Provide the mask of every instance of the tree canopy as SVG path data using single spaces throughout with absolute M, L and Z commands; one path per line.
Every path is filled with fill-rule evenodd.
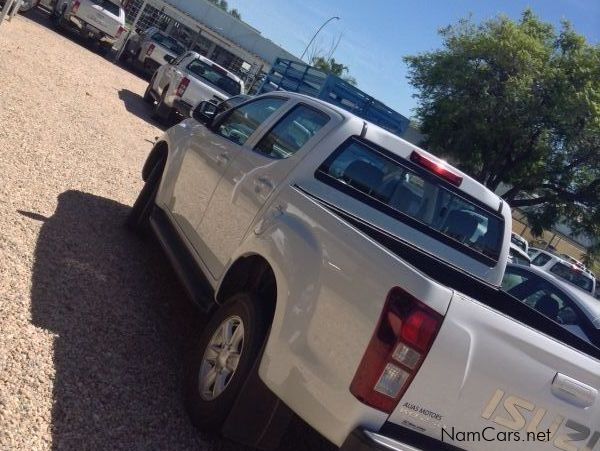
M 576 232 L 585 232 L 600 241 L 600 46 L 590 44 L 565 21 L 559 30 L 537 18 L 531 10 L 526 10 L 517 22 L 501 16 L 478 25 L 467 19 L 439 31 L 443 40 L 442 49 L 404 58 L 409 70 L 409 81 L 417 90 L 419 105 L 416 110 L 422 131 L 427 137 L 423 144 L 434 153 L 448 158 L 494 191 L 504 185 L 508 190 L 503 196 L 511 206 L 524 208 L 535 234 L 559 221 L 564 221 Z
M 208 1 L 224 11 L 227 12 L 237 19 L 241 20 L 241 16 L 240 12 L 236 9 L 229 9 L 229 6 L 227 0 L 210 0 Z
M 343 79 L 352 85 L 356 85 L 356 79 L 350 75 L 349 68 L 345 65 L 336 61 L 334 57 L 328 58 L 321 56 L 317 56 L 311 59 L 311 63 L 314 67 L 326 73 L 335 75 Z

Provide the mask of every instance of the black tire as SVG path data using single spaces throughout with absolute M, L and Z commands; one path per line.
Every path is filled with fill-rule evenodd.
M 65 29 L 66 27 L 66 21 L 64 17 L 64 14 L 66 10 L 67 6 L 68 5 L 64 5 L 61 11 L 58 11 L 55 6 L 51 15 L 51 21 L 53 26 L 57 29 Z
M 153 76 L 145 91 L 143 98 L 144 102 L 145 102 L 152 105 L 154 102 L 154 98 L 152 95 L 152 87 L 154 80 L 154 76 Z
M 174 113 L 174 109 L 165 104 L 165 99 L 169 86 L 166 86 L 163 90 L 160 100 L 156 104 L 154 108 L 153 117 L 163 124 L 168 125 L 173 121 Z
M 269 328 L 268 320 L 269 316 L 264 308 L 264 304 L 252 294 L 243 292 L 232 296 L 219 308 L 215 312 L 202 332 L 193 350 L 189 353 L 185 388 L 186 406 L 191 420 L 195 427 L 206 432 L 214 432 L 218 431 L 226 419 L 242 387 L 259 356 Z M 200 392 L 200 371 L 205 351 L 212 339 L 224 321 L 234 316 L 239 317 L 244 325 L 244 333 L 242 349 L 237 368 L 230 378 L 221 394 L 211 400 L 205 399 Z
M 149 229 L 150 216 L 153 210 L 157 193 L 165 164 L 165 159 L 161 158 L 151 171 L 141 191 L 133 205 L 126 219 L 125 224 L 127 228 L 137 233 L 145 234 Z

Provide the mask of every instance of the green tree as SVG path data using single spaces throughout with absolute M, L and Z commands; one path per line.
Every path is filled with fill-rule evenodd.
M 565 221 L 577 232 L 585 232 L 600 240 L 600 45 L 591 45 L 565 21 L 559 31 L 538 19 L 531 10 L 526 9 L 518 23 L 502 16 L 478 25 L 466 20 L 440 30 L 444 45 L 438 50 L 404 58 L 409 68 L 409 81 L 417 90 L 418 107 L 416 111 L 423 132 L 427 137 L 424 145 L 434 153 L 448 158 L 494 191 L 503 183 L 510 188 L 503 196 L 512 207 L 523 207 L 536 234 L 560 221 Z
M 316 68 L 328 74 L 332 74 L 341 78 L 353 85 L 357 85 L 356 79 L 349 74 L 349 68 L 345 65 L 341 63 L 336 62 L 334 57 L 328 59 L 322 56 L 316 56 L 311 60 L 311 64 Z
M 234 17 L 240 20 L 241 20 L 241 15 L 240 13 L 236 8 L 229 10 L 229 6 L 227 0 L 207 0 L 211 3 L 224 11 L 228 12 L 230 14 Z

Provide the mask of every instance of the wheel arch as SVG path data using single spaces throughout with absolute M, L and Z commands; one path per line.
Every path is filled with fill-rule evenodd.
M 266 344 L 269 338 L 268 333 L 261 348 L 260 357 L 254 363 L 253 367 L 221 429 L 223 435 L 231 440 L 261 449 L 273 449 L 277 447 L 294 417 L 293 413 L 266 385 L 259 376 L 259 369 Z M 271 324 L 274 318 L 277 299 L 277 281 L 273 265 L 264 257 L 256 253 L 241 256 L 231 264 L 217 290 L 215 298 L 218 303 L 223 303 L 229 297 L 239 291 L 247 291 L 255 293 L 259 302 L 265 302 L 269 304 L 266 310 L 270 316 L 267 321 Z
M 258 254 L 248 254 L 241 256 L 230 265 L 221 282 L 215 295 L 215 299 L 218 304 L 222 304 L 227 299 L 234 294 L 241 291 L 247 291 L 256 294 L 262 302 L 268 303 L 268 311 L 270 315 L 269 321 L 272 321 L 274 315 L 277 297 L 277 282 L 274 269 L 267 259 Z
M 169 146 L 167 142 L 163 140 L 156 143 L 150 152 L 144 164 L 142 171 L 142 178 L 145 183 L 150 173 L 157 163 L 162 159 L 166 160 L 168 158 L 169 150 Z

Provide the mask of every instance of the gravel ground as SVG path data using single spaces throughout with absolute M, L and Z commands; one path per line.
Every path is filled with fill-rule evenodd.
M 35 11 L 30 18 L 18 16 L 0 27 L 0 450 L 239 450 L 240 446 L 199 434 L 189 425 L 181 400 L 182 357 L 186 342 L 204 322 L 190 305 L 161 252 L 151 243 L 145 243 L 125 232 L 121 225 L 141 185 L 139 171 L 155 137 L 163 132 L 149 119 L 148 110 L 141 98 L 146 82 L 81 45 L 77 39 L 53 32 L 43 12 Z M 315 434 L 296 426 L 280 450 L 313 449 L 324 446 Z

